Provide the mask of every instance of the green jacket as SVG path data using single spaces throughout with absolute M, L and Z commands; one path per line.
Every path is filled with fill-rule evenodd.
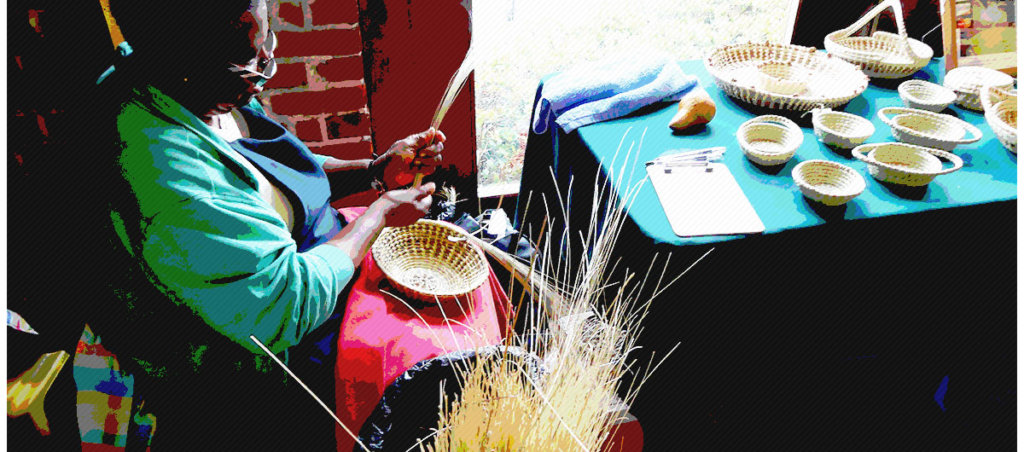
M 335 309 L 339 296 L 354 274 L 353 264 L 346 252 L 327 244 L 299 253 L 286 225 L 273 208 L 259 197 L 255 175 L 238 161 L 243 157 L 228 151 L 231 146 L 193 114 L 154 87 L 136 88 L 122 106 L 116 118 L 117 133 L 122 144 L 115 164 L 130 195 L 122 205 L 112 204 L 110 215 L 116 235 L 151 284 L 172 303 L 186 307 L 213 330 L 251 351 L 261 353 L 248 336 L 254 335 L 277 354 L 296 344 L 309 332 L 323 323 Z

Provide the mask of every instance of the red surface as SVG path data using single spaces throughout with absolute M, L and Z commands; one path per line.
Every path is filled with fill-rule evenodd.
M 336 396 L 337 416 L 356 434 L 377 404 L 385 388 L 407 369 L 418 362 L 449 352 L 500 343 L 502 335 L 499 325 L 505 324 L 504 306 L 509 302 L 493 273 L 483 285 L 469 296 L 457 301 L 447 302 L 413 311 L 395 298 L 381 293 L 382 273 L 373 261 L 371 253 L 367 253 L 351 290 L 339 335 L 336 369 Z M 353 451 L 354 441 L 340 427 L 336 427 L 337 451 Z M 342 209 L 347 219 L 362 209 Z
M 620 424 L 617 429 L 613 434 L 605 443 L 603 451 L 608 452 L 640 452 L 643 448 L 643 431 L 639 422 L 640 421 L 634 420 Z

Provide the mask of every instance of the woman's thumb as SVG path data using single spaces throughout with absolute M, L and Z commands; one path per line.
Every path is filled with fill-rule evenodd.
M 434 182 L 429 182 L 420 186 L 418 190 L 417 196 L 418 198 L 431 195 L 435 192 L 436 186 Z

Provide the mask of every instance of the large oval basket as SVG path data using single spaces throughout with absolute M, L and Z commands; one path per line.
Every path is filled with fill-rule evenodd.
M 448 223 L 431 220 L 420 220 L 413 225 L 397 228 L 385 228 L 371 248 L 374 260 L 387 278 L 402 294 L 414 299 L 425 302 L 441 301 L 464 296 L 480 287 L 488 275 L 487 262 L 481 250 L 466 240 L 464 231 Z
M 748 43 L 718 47 L 705 60 L 705 66 L 723 92 L 743 103 L 767 108 L 794 111 L 808 111 L 821 106 L 835 108 L 843 105 L 864 92 L 868 84 L 868 78 L 855 66 L 809 47 L 768 43 Z M 764 84 L 764 63 L 775 63 L 791 67 L 794 72 L 807 73 L 805 85 L 789 95 L 771 91 L 771 87 Z

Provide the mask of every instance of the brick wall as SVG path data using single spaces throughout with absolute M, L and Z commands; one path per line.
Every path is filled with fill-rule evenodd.
M 359 8 L 356 0 L 283 0 L 272 6 L 274 10 L 272 27 L 278 34 L 278 47 L 275 53 L 279 71 L 268 84 L 262 96 L 270 114 L 288 127 L 316 153 L 347 159 L 369 158 L 372 151 L 371 133 L 366 88 L 363 78 L 362 40 L 359 27 Z

